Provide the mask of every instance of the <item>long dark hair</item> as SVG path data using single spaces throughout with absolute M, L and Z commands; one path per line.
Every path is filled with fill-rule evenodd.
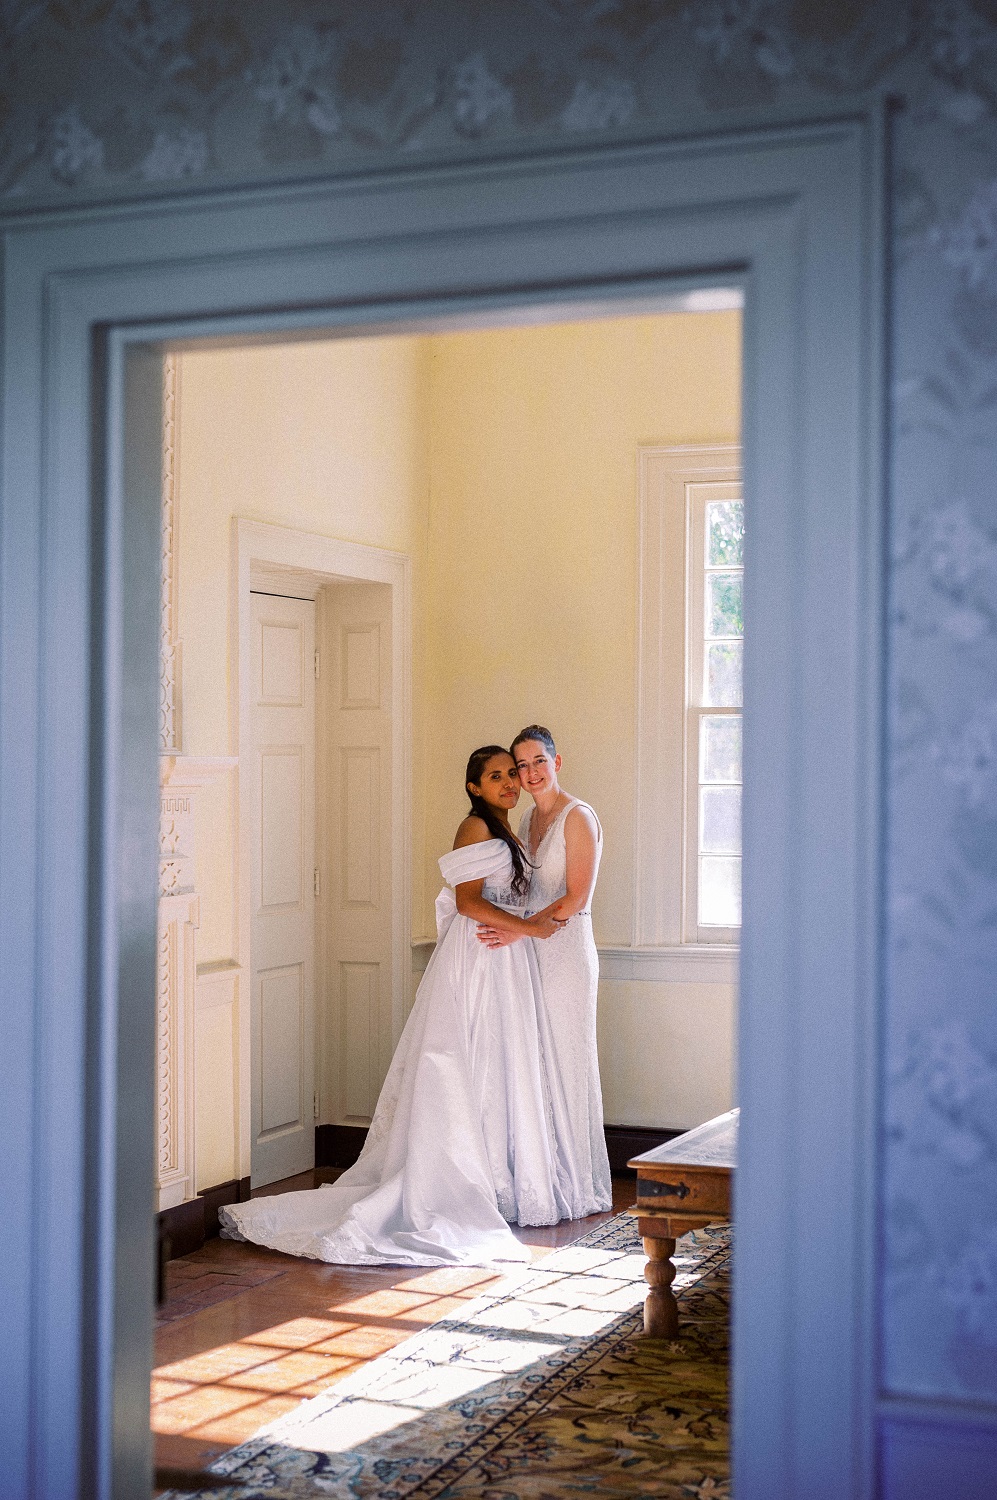
M 509 847 L 514 869 L 512 888 L 517 895 L 525 894 L 529 880 L 521 847 L 509 829 L 497 816 L 493 808 L 479 796 L 470 791 L 470 784 L 480 786 L 482 773 L 488 761 L 495 755 L 509 755 L 508 751 L 502 745 L 488 745 L 474 751 L 468 761 L 465 774 L 465 785 L 469 797 L 471 812 L 485 823 L 493 837 L 500 839 Z

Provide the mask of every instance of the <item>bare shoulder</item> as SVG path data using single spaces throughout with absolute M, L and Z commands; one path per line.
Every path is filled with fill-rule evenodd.
M 458 828 L 453 845 L 454 850 L 470 845 L 487 841 L 493 837 L 484 820 L 474 814 L 469 814 L 461 823 Z
M 597 841 L 600 830 L 600 826 L 594 813 L 586 804 L 578 804 L 570 810 L 565 820 L 565 833 L 584 838 L 586 831 L 593 841 Z

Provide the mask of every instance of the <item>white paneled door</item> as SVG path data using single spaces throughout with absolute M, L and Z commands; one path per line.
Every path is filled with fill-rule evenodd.
M 345 1124 L 365 1124 L 371 1117 L 392 1053 L 391 1019 L 392 929 L 391 882 L 391 792 L 392 670 L 391 589 L 387 584 L 356 582 L 334 584 L 326 591 L 324 659 L 331 670 L 323 670 L 324 721 L 327 735 L 327 859 L 329 875 L 328 932 L 329 1023 L 326 1107 L 330 1118 Z
M 252 734 L 253 796 L 251 972 L 252 1040 L 252 1184 L 257 1187 L 308 1169 L 314 1164 L 315 999 L 315 602 L 256 593 L 251 596 L 252 646 Z

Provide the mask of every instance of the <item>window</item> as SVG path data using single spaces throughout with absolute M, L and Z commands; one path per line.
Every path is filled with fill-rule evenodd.
M 737 485 L 705 482 L 686 484 L 688 556 L 686 767 L 687 939 L 694 941 L 735 941 L 741 918 L 741 746 L 743 659 L 743 569 L 744 505 Z
M 744 511 L 740 473 L 740 450 L 733 445 L 639 449 L 640 508 L 634 946 L 717 953 L 734 950 L 739 939 L 741 900 L 741 765 Z

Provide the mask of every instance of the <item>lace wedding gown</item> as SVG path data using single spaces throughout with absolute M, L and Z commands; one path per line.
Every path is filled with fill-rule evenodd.
M 604 1133 L 602 1099 L 596 1043 L 596 1010 L 599 966 L 589 910 L 575 915 L 553 937 L 535 943 L 546 1014 L 551 1033 L 548 1072 L 560 1091 L 558 1118 L 566 1118 L 570 1147 L 561 1152 L 571 1174 L 571 1218 L 580 1217 L 612 1207 L 612 1184 Z M 534 866 L 528 898 L 530 912 L 541 911 L 566 893 L 565 821 L 573 806 L 589 806 L 572 797 L 548 829 L 534 853 L 529 849 L 530 826 L 535 809 L 531 807 L 522 818 L 518 835 Z M 602 854 L 602 833 L 599 827 L 595 876 Z
M 484 878 L 484 898 L 507 909 L 524 910 L 512 891 L 512 858 L 504 841 L 493 839 L 453 851 L 438 861 L 447 884 L 436 901 L 438 940 L 382 1089 L 364 1148 L 356 1164 L 332 1183 L 316 1189 L 262 1197 L 221 1209 L 222 1235 L 258 1243 L 294 1255 L 347 1264 L 401 1263 L 414 1265 L 477 1264 L 529 1260 L 529 1252 L 511 1233 L 507 1221 L 544 1226 L 570 1216 L 569 1193 L 575 1173 L 559 1160 L 555 1139 L 567 1124 L 552 1098 L 542 1059 L 552 1044 L 540 1000 L 534 944 L 524 940 L 493 951 L 478 942 L 475 922 L 458 914 L 451 886 Z

